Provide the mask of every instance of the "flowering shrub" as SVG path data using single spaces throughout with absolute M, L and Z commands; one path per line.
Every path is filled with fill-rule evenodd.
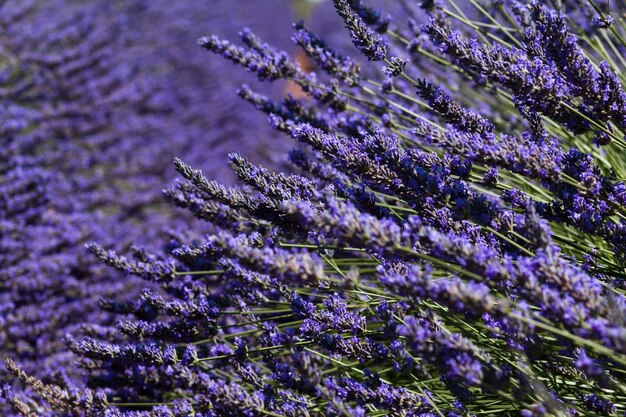
M 572 416 L 623 415 L 626 411 L 626 300 L 624 293 L 626 206 L 625 164 L 626 94 L 622 86 L 626 41 L 619 11 L 594 1 L 564 1 L 555 6 L 522 1 L 468 2 L 462 8 L 453 2 L 401 2 L 404 8 L 395 19 L 358 1 L 334 0 L 334 5 L 362 59 L 337 52 L 303 23 L 295 23 L 293 40 L 317 66 L 317 72 L 308 71 L 289 54 L 266 43 L 248 29 L 241 32 L 241 45 L 213 36 L 200 38 L 199 45 L 268 81 L 286 80 L 300 87 L 306 98 L 289 95 L 278 102 L 245 85 L 238 94 L 268 116 L 271 126 L 299 143 L 289 155 L 293 170 L 279 173 L 249 161 L 243 152 L 230 154 L 230 164 L 242 185 L 228 186 L 212 180 L 179 158 L 174 164 L 182 178 L 164 193 L 175 204 L 210 224 L 211 233 L 184 228 L 172 233 L 167 255 L 137 249 L 131 258 L 93 242 L 89 251 L 109 266 L 148 282 L 139 297 L 102 300 L 104 310 L 121 315 L 115 328 L 86 325 L 87 336 L 66 338 L 67 347 L 79 357 L 88 388 L 76 388 L 59 383 L 42 383 L 8 359 L 7 368 L 61 415 L 112 416 L 469 416 L 473 415 Z M 35 407 L 16 394 L 6 394 L 22 415 L 38 415 Z

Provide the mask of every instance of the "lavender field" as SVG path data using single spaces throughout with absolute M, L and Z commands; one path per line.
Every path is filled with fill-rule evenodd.
M 0 354 L 0 415 L 10 417 L 339 417 L 626 416 L 626 2 L 612 0 L 0 0 Z

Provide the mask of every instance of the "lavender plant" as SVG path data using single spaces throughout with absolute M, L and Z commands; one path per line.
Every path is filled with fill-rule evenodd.
M 243 153 L 230 154 L 230 165 L 242 184 L 236 187 L 209 180 L 201 171 L 177 158 L 174 165 L 182 178 L 164 193 L 173 203 L 212 225 L 210 234 L 185 228 L 171 233 L 170 254 L 142 252 L 131 258 L 93 242 L 89 250 L 109 266 L 146 281 L 147 288 L 136 299 L 102 301 L 105 310 L 122 315 L 116 329 L 93 327 L 88 337 L 68 337 L 67 347 L 79 357 L 88 388 L 68 390 L 58 384 L 42 383 L 10 360 L 7 368 L 62 415 L 147 416 L 606 416 L 626 414 L 625 230 L 626 224 L 624 68 L 625 28 L 618 5 L 581 1 L 553 2 L 491 1 L 400 3 L 405 9 L 396 18 L 356 1 L 334 0 L 334 6 L 361 58 L 335 50 L 305 23 L 295 23 L 293 40 L 317 67 L 309 72 L 290 55 L 243 29 L 239 45 L 214 35 L 199 39 L 199 45 L 267 81 L 288 80 L 306 93 L 274 100 L 246 85 L 238 94 L 266 115 L 271 126 L 295 140 L 297 147 L 287 155 L 294 169 L 280 173 L 251 162 Z M 37 414 L 16 395 L 12 403 L 24 416 Z

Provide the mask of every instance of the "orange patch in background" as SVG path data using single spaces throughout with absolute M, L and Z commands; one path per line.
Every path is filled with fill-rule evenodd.
M 297 51 L 293 57 L 295 61 L 299 64 L 302 69 L 307 72 L 311 72 L 314 68 L 313 63 L 303 51 Z M 284 91 L 285 94 L 290 94 L 296 98 L 301 99 L 306 98 L 307 94 L 303 91 L 301 87 L 294 82 L 290 80 L 288 80 L 285 86 Z

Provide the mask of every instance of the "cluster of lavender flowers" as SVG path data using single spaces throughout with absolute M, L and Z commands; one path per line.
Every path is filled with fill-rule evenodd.
M 39 380 L 10 359 L 6 367 L 58 415 L 139 417 L 220 416 L 420 416 L 606 416 L 626 414 L 626 158 L 625 25 L 620 11 L 593 0 L 550 2 L 508 0 L 467 2 L 401 1 L 392 14 L 355 1 L 333 0 L 334 6 L 361 58 L 333 48 L 303 22 L 296 22 L 292 39 L 307 57 L 306 64 L 244 29 L 237 44 L 215 36 L 200 38 L 199 45 L 269 82 L 283 80 L 300 89 L 277 101 L 249 86 L 242 86 L 239 95 L 267 116 L 270 125 L 297 143 L 287 156 L 292 168 L 280 173 L 250 161 L 244 151 L 230 154 L 230 166 L 242 185 L 232 186 L 209 180 L 202 171 L 177 158 L 174 165 L 182 178 L 164 193 L 172 202 L 207 223 L 206 228 L 172 227 L 165 254 L 136 248 L 132 256 L 107 249 L 106 242 L 89 244 L 89 250 L 102 262 L 146 283 L 139 297 L 104 297 L 101 308 L 120 319 L 114 326 L 83 324 L 86 334 L 66 337 L 67 349 L 77 357 L 87 383 L 84 388 Z M 9 400 L 22 416 L 39 415 L 36 406 L 14 393 Z
M 113 326 L 116 319 L 100 307 L 101 297 L 138 296 L 146 285 L 141 281 L 111 271 L 90 255 L 83 245 L 92 240 L 127 251 L 138 243 L 160 242 L 152 246 L 161 248 L 162 228 L 174 226 L 177 215 L 163 200 L 160 190 L 176 175 L 171 166 L 172 154 L 184 155 L 216 176 L 230 180 L 224 167 L 215 159 L 199 158 L 207 149 L 226 158 L 223 143 L 236 136 L 240 146 L 262 146 L 270 129 L 255 128 L 264 117 L 251 113 L 247 125 L 232 117 L 233 109 L 246 106 L 236 97 L 224 94 L 225 89 L 233 90 L 244 76 L 218 84 L 212 73 L 228 70 L 226 63 L 217 62 L 207 67 L 205 58 L 183 60 L 179 54 L 196 50 L 195 40 L 201 33 L 189 33 L 188 28 L 211 22 L 255 23 L 256 18 L 279 24 L 280 20 L 263 12 L 276 5 L 274 0 L 261 1 L 244 13 L 233 11 L 232 2 L 216 2 L 209 6 L 203 1 L 187 0 L 176 3 L 186 10 L 171 17 L 172 6 L 170 1 L 79 2 L 66 0 L 38 1 L 9 0 L 0 2 L 0 289 L 0 351 L 18 362 L 24 371 L 50 385 L 82 384 L 64 336 L 83 334 L 83 324 Z M 31 388 L 22 393 L 22 400 L 39 416 L 57 414 L 38 404 Z M 3 387 L 0 402 L 0 415 L 16 415 L 7 401 L 15 404 L 14 393 Z M 1 369 L 0 386 L 10 382 L 13 389 L 21 390 L 14 377 Z M 270 158 L 261 156 L 257 159 L 273 164 Z M 288 31 L 290 18 L 281 23 Z M 155 25 L 160 31 L 149 32 Z

